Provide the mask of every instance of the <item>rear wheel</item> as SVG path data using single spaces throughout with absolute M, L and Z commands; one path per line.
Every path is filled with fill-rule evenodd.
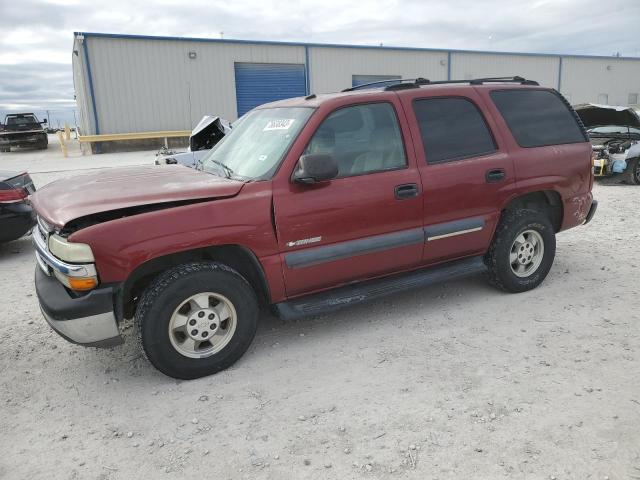
M 503 290 L 514 293 L 527 291 L 536 287 L 545 279 L 553 263 L 556 245 L 554 229 L 547 215 L 536 210 L 524 209 L 505 211 L 495 233 L 494 239 L 485 257 L 485 262 L 488 268 L 490 282 L 494 285 Z
M 209 375 L 229 367 L 242 356 L 252 342 L 257 327 L 258 305 L 254 291 L 245 279 L 234 270 L 222 264 L 211 262 L 199 262 L 181 265 L 162 274 L 145 290 L 136 310 L 136 323 L 139 343 L 147 358 L 158 370 L 174 378 L 191 379 Z
M 0 150 L 0 152 L 10 152 L 10 147 L 1 147 Z
M 627 167 L 624 174 L 626 182 L 633 185 L 640 185 L 640 157 L 632 159 L 628 161 Z

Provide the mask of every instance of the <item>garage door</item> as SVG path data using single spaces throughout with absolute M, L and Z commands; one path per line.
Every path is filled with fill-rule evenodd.
M 235 73 L 237 108 L 238 116 L 242 115 L 256 106 L 277 100 L 306 95 L 305 65 L 299 64 L 246 63 L 235 63 Z
M 388 83 L 382 83 L 371 87 L 373 88 L 377 88 L 392 84 L 397 83 L 396 80 L 398 80 L 402 77 L 398 75 L 352 75 L 352 86 L 357 86 L 373 82 L 388 81 Z

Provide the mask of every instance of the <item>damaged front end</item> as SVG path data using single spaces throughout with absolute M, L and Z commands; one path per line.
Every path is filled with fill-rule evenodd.
M 586 129 L 592 144 L 593 154 L 592 153 L 594 174 L 597 177 L 609 176 L 624 173 L 630 166 L 631 161 L 640 156 L 640 114 L 635 108 L 631 107 L 590 104 L 574 106 Z

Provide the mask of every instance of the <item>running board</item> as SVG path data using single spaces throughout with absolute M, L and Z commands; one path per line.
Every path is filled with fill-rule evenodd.
M 486 271 L 481 255 L 402 274 L 345 286 L 319 293 L 306 296 L 275 304 L 274 308 L 279 317 L 288 320 L 296 319 L 307 316 L 330 313 L 345 307 L 382 298 L 402 291 L 445 282 L 462 277 Z

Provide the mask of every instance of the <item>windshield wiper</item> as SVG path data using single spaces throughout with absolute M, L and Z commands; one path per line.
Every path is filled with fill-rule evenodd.
M 230 178 L 233 176 L 234 172 L 232 169 L 225 164 L 219 161 L 211 159 L 207 160 L 213 163 L 222 168 L 223 172 L 224 172 L 225 178 Z M 203 166 L 203 163 L 200 164 Z

